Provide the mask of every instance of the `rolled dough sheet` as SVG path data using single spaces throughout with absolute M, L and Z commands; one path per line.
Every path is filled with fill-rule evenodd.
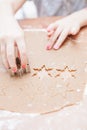
M 4 68 L 0 59 L 0 109 L 3 110 L 7 110 L 15 112 L 32 113 L 47 113 L 56 111 L 60 110 L 65 107 L 68 106 L 78 103 L 82 98 L 84 89 L 87 82 L 87 43 L 85 42 L 78 42 L 67 39 L 62 47 L 57 51 L 53 50 L 49 51 L 46 50 L 46 46 L 48 42 L 46 30 L 44 29 L 38 29 L 32 28 L 34 29 L 25 29 L 25 37 L 27 49 L 27 53 L 28 55 L 31 72 L 32 73 L 22 76 L 24 77 L 14 78 L 16 77 L 11 78 Z M 76 40 L 80 39 L 77 37 L 77 39 L 75 37 L 75 41 Z M 82 37 L 79 36 L 81 41 Z

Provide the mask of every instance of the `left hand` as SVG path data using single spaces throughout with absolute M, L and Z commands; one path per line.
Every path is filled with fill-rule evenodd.
M 78 14 L 74 14 L 70 15 L 66 17 L 62 18 L 64 19 L 58 20 L 55 22 L 49 25 L 47 29 L 48 35 L 49 38 L 50 36 L 49 42 L 47 46 L 47 50 L 53 49 L 52 48 L 57 50 L 57 49 L 61 48 L 60 47 L 63 43 L 67 37 L 67 36 L 71 34 L 72 35 L 76 35 L 79 31 L 81 27 L 80 22 L 81 17 L 80 19 L 77 15 Z

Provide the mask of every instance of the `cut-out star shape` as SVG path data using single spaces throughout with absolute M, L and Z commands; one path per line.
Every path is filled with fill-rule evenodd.
M 76 70 L 74 69 L 69 69 L 69 67 L 67 66 L 63 69 L 56 69 L 58 73 L 55 77 L 59 77 L 58 76 L 64 80 L 65 81 L 69 79 L 70 78 L 76 78 L 75 75 Z
M 32 76 L 38 76 L 40 80 L 41 78 L 41 80 L 45 77 L 52 77 L 51 73 L 49 72 L 53 69 L 51 68 L 46 68 L 46 66 L 44 65 L 40 68 L 33 68 L 34 72 Z
M 66 65 L 64 69 L 58 69 L 50 68 L 46 68 L 46 66 L 44 65 L 40 68 L 33 68 L 34 72 L 32 76 L 36 76 L 40 78 L 38 79 L 43 79 L 45 77 L 49 77 L 60 78 L 64 80 L 65 81 L 69 79 L 70 78 L 76 78 L 75 75 L 76 70 L 74 69 L 69 69 L 68 65 L 67 67 Z M 55 72 L 56 72 L 56 73 L 55 74 Z

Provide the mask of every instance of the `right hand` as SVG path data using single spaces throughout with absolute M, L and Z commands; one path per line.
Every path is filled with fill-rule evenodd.
M 15 57 L 15 46 L 17 46 L 21 61 L 21 68 L 24 68 L 22 69 L 26 68 L 27 62 L 27 57 L 25 44 L 24 35 L 23 31 L 18 24 L 15 18 L 11 16 L 12 17 L 8 16 L 3 17 L 5 16 L 1 17 L 0 20 L 0 42 L 1 52 L 2 60 L 6 68 L 7 69 L 11 68 L 11 71 L 15 73 L 16 71 L 17 73 L 17 67 Z

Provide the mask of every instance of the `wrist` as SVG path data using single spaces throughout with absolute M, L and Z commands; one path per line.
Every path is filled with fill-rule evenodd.
M 76 12 L 77 19 L 75 20 L 79 20 L 80 27 L 86 26 L 87 24 L 87 9 L 83 9 L 83 10 Z

